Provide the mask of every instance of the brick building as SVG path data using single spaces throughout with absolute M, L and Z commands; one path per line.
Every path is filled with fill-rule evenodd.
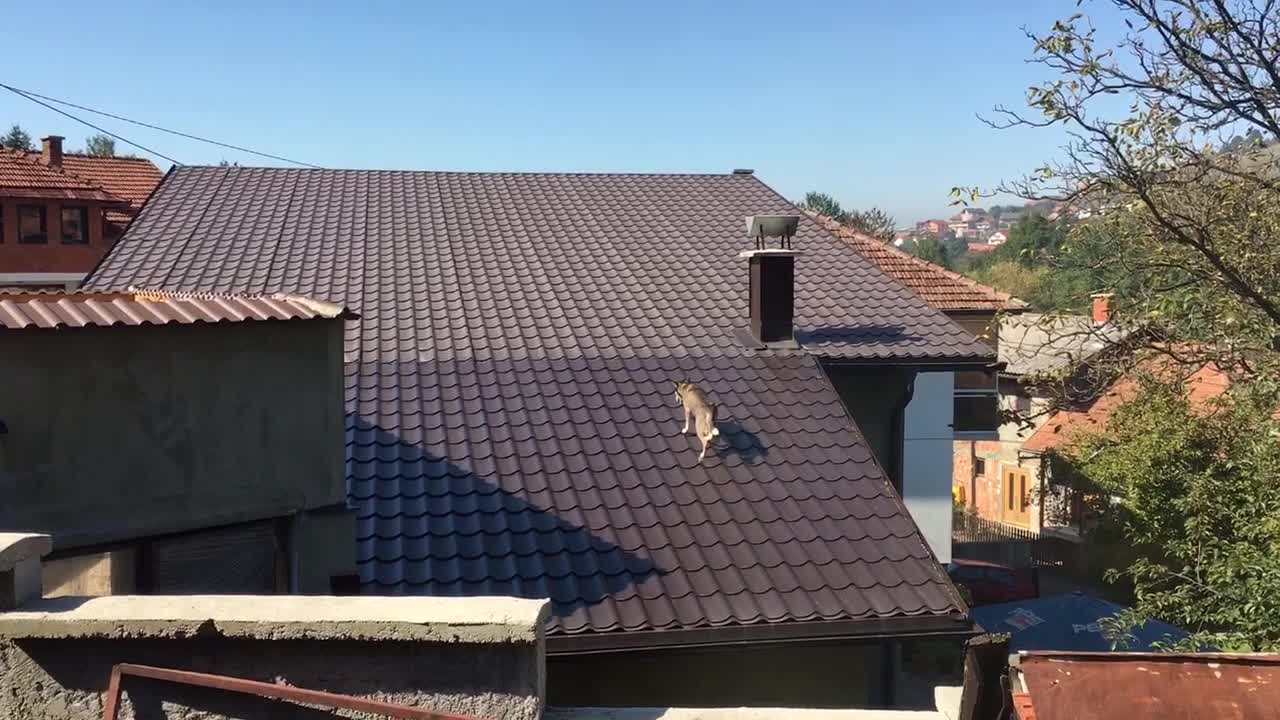
M 93 269 L 119 237 L 163 175 L 148 159 L 97 156 L 63 152 L 61 136 L 44 137 L 41 152 L 0 149 L 0 287 L 73 288 Z

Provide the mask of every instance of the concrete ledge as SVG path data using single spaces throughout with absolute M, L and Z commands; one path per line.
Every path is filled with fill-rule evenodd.
M 49 535 L 25 533 L 0 532 L 0 572 L 12 570 L 22 561 L 33 558 L 39 558 L 51 552 L 52 548 L 52 540 Z
M 54 639 L 235 638 L 270 640 L 338 640 L 485 643 L 538 642 L 550 610 L 547 601 L 501 597 L 471 598 L 276 596 L 113 596 L 94 598 L 54 598 L 31 601 L 15 611 L 0 614 L 0 639 Z
M 926 710 L 845 709 L 784 708 L 631 708 L 547 707 L 542 720 L 780 720 L 784 718 L 794 720 L 948 720 L 941 712 Z

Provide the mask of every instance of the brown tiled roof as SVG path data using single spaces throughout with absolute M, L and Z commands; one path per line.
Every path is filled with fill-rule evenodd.
M 100 290 L 136 285 L 221 292 L 292 292 L 339 302 L 361 314 L 347 335 L 348 474 L 352 499 L 359 507 L 359 565 L 362 582 L 379 592 L 551 597 L 554 634 L 690 629 L 808 621 L 955 617 L 961 604 L 818 364 L 816 354 L 878 362 L 991 362 L 988 348 L 807 219 L 797 235 L 797 325 L 807 350 L 754 350 L 736 337 L 747 324 L 747 265 L 736 254 L 751 245 L 742 220 L 748 214 L 797 212 L 786 201 L 752 176 L 489 174 L 183 167 L 171 173 L 87 285 Z M 675 379 L 692 379 L 719 404 L 723 445 L 699 465 L 695 438 L 684 434 L 670 388 Z
M 30 158 L 23 152 L 0 148 L 0 194 L 13 197 L 56 198 L 95 200 L 111 203 L 124 203 L 124 199 L 105 190 L 98 184 L 68 173 L 52 169 Z
M 858 232 L 826 216 L 814 215 L 815 221 L 834 234 L 847 242 L 860 254 L 875 264 L 883 272 L 914 291 L 930 305 L 945 312 L 966 311 L 1003 311 L 1024 309 L 1027 305 L 1016 298 L 910 254 L 879 240 Z
M 339 306 L 290 295 L 248 296 L 187 295 L 161 292 L 19 292 L 0 292 L 0 329 L 19 330 L 91 327 L 211 323 L 269 320 L 296 320 L 341 317 L 345 311 Z

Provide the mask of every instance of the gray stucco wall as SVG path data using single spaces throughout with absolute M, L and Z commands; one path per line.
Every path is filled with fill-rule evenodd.
M 284 322 L 272 321 L 196 325 L 0 331 L 0 418 L 9 428 L 0 446 L 0 528 L 51 532 L 57 549 L 280 515 L 345 501 L 341 319 Z
M 534 644 L 481 644 L 430 642 L 314 640 L 273 641 L 211 638 L 192 640 L 0 640 L 0 716 L 7 718 L 101 720 L 103 695 L 112 664 L 123 662 L 223 674 L 269 682 L 283 680 L 295 686 L 361 696 L 476 717 L 520 720 L 536 718 L 540 711 Z M 160 718 L 331 718 L 333 714 L 263 699 L 148 680 L 127 678 L 122 684 L 125 700 L 119 717 L 153 720 Z
M 368 698 L 473 717 L 535 720 L 544 706 L 544 627 L 549 610 L 546 601 L 508 598 L 341 598 L 282 596 L 122 596 L 105 598 L 61 598 L 30 601 L 14 611 L 0 613 L 0 718 L 90 720 L 100 718 L 112 667 L 121 662 L 230 676 Z M 333 717 L 330 713 L 224 691 L 125 677 L 121 719 L 308 718 Z

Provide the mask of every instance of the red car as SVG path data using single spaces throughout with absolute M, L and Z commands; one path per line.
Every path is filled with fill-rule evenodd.
M 948 574 L 954 583 L 967 589 L 973 605 L 982 605 L 1036 598 L 1039 594 L 1031 570 L 1022 570 L 999 564 L 977 560 L 955 559 L 946 565 Z

